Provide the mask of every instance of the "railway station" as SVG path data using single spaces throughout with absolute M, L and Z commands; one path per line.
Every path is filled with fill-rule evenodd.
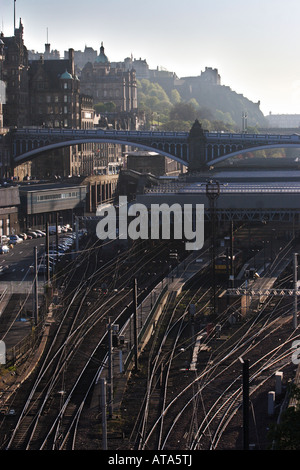
M 228 172 L 224 171 L 201 176 L 185 175 L 174 181 L 163 181 L 144 189 L 143 194 L 137 194 L 136 200 L 148 207 L 152 204 L 160 204 L 165 203 L 170 206 L 175 203 L 184 204 L 203 204 L 208 218 L 213 208 L 218 221 L 232 221 L 238 222 L 247 221 L 283 222 L 296 223 L 300 210 L 300 173 L 294 172 Z
M 257 337 L 252 347 L 269 337 L 268 327 L 272 333 L 269 349 L 275 340 L 286 344 L 285 338 L 296 331 L 293 321 L 293 294 L 279 296 L 279 292 L 293 291 L 291 272 L 294 251 L 298 251 L 298 241 L 300 201 L 300 180 L 296 172 L 263 172 L 215 171 L 208 174 L 186 174 L 176 178 L 151 177 L 151 184 L 136 192 L 135 203 L 140 203 L 150 209 L 152 204 L 204 205 L 205 243 L 201 250 L 187 253 L 178 240 L 136 240 L 116 250 L 114 243 L 96 240 L 95 224 L 91 222 L 86 226 L 93 227 L 85 243 L 66 265 L 63 279 L 69 279 L 70 288 L 63 282 L 53 285 L 56 299 L 46 320 L 46 335 L 58 325 L 57 320 L 64 311 L 72 332 L 76 330 L 78 306 L 88 327 L 93 352 L 89 359 L 93 367 L 85 369 L 88 376 L 79 383 L 86 383 L 89 400 L 82 408 L 83 422 L 78 431 L 84 433 L 86 417 L 97 416 L 97 425 L 99 429 L 99 404 L 103 397 L 103 378 L 107 381 L 107 398 L 109 446 L 134 446 L 140 450 L 157 446 L 156 431 L 153 436 L 148 426 L 156 426 L 153 421 L 157 412 L 164 416 L 162 425 L 170 426 L 164 441 L 159 443 L 159 448 L 172 448 L 179 437 L 187 449 L 217 448 L 222 437 L 218 430 L 212 437 L 205 427 L 206 419 L 199 418 L 199 429 L 194 433 L 188 433 L 187 413 L 178 410 L 178 423 L 173 422 L 172 406 L 184 393 L 183 408 L 194 402 L 190 391 L 201 377 L 207 407 L 218 416 L 229 416 L 230 410 L 225 399 L 205 393 L 205 385 L 216 379 L 213 389 L 218 391 L 228 379 L 235 383 L 236 365 L 234 370 L 227 373 L 226 346 L 241 330 Z M 171 356 L 172 368 L 162 359 L 151 358 L 160 365 L 152 371 L 146 411 L 140 414 L 143 432 L 124 438 L 112 430 L 118 417 L 131 422 L 133 414 L 139 414 L 140 375 L 153 347 L 165 352 L 163 357 Z M 281 355 L 279 361 L 263 367 L 270 367 L 269 382 L 262 390 L 267 398 L 274 372 L 283 367 Z M 293 373 L 294 367 L 288 357 L 289 349 L 288 343 L 285 350 L 284 384 Z M 113 345 L 105 342 L 108 314 L 111 316 L 114 335 Z M 135 315 L 132 297 L 132 280 L 138 278 L 139 289 Z M 88 445 L 102 446 L 103 434 L 97 429 Z M 172 401 L 160 411 L 160 396 L 169 389 Z M 75 368 L 84 370 L 88 353 L 78 354 Z M 259 408 L 260 418 L 267 415 L 265 397 L 254 404 Z M 55 391 L 52 401 L 60 400 L 68 385 L 64 382 L 64 388 Z M 233 244 L 235 271 L 228 269 L 229 255 Z M 279 327 L 263 326 L 268 317 L 276 317 Z M 165 349 L 164 340 L 170 333 L 173 351 Z M 239 449 L 242 441 L 240 432 L 232 437 Z M 25 445 L 17 430 L 15 447 Z M 239 396 L 240 392 L 232 390 L 230 401 Z M 214 378 L 207 380 L 205 374 L 211 370 Z M 212 371 L 220 366 L 222 372 L 220 376 Z M 219 359 L 218 352 L 224 348 L 225 355 Z M 98 333 L 101 338 L 100 347 L 96 346 Z M 39 445 L 38 439 L 32 439 L 32 446 Z M 281 303 L 285 305 L 283 314 L 277 313 L 281 311 Z M 239 356 L 229 361 L 234 365 Z M 108 363 L 110 347 L 112 363 Z M 258 442 L 266 437 L 263 431 Z M 251 431 L 251 439 L 258 445 Z M 271 294 L 276 287 L 278 294 Z M 92 320 L 96 312 L 98 320 Z M 241 400 L 236 403 L 240 410 Z M 259 379 L 260 387 L 265 382 Z M 68 366 L 66 374 L 73 368 Z M 107 289 L 102 289 L 104 281 Z

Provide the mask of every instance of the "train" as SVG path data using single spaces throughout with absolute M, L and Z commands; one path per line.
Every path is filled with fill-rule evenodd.
M 226 253 L 224 253 L 216 257 L 214 267 L 216 275 L 217 275 L 223 278 L 228 277 L 231 273 L 231 255 Z M 242 251 L 238 251 L 233 254 L 233 264 L 235 274 L 241 266 L 243 262 L 243 255 Z

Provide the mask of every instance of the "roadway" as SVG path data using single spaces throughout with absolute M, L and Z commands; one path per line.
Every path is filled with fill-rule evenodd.
M 46 237 L 41 238 L 33 239 L 28 239 L 16 245 L 6 254 L 0 254 L 0 266 L 8 266 L 8 269 L 0 276 L 0 287 L 2 282 L 7 281 L 33 281 L 33 274 L 30 269 L 30 266 L 34 265 L 34 248 L 37 247 L 38 256 L 45 252 Z M 56 236 L 50 236 L 50 246 L 56 243 Z M 42 272 L 39 277 L 43 276 Z M 63 236 L 64 234 L 59 235 Z

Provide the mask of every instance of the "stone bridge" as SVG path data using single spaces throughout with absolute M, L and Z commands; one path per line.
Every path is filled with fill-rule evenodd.
M 14 129 L 9 132 L 14 166 L 30 160 L 46 152 L 59 148 L 88 143 L 95 143 L 100 142 L 117 144 L 134 147 L 147 151 L 155 151 L 178 162 L 183 165 L 188 167 L 189 171 L 196 171 L 213 165 L 228 158 L 250 151 L 275 148 L 300 148 L 300 134 L 282 135 L 237 133 L 210 132 L 203 130 L 201 125 L 197 119 L 189 132 L 128 131 L 116 130 L 91 129 L 87 130 L 81 129 L 30 128 Z

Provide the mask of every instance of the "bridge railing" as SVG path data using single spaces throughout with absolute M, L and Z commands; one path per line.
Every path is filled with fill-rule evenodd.
M 261 141 L 291 141 L 295 142 L 300 140 L 300 135 L 296 134 L 286 135 L 262 134 L 233 133 L 209 132 L 205 134 L 208 140 L 233 140 L 254 141 L 252 140 Z
M 130 137 L 174 137 L 181 137 L 186 138 L 188 134 L 187 132 L 174 132 L 166 131 L 168 132 L 150 131 L 134 131 L 114 130 L 92 129 L 65 129 L 57 128 L 59 129 L 51 128 L 22 128 L 15 131 L 16 135 L 25 135 L 36 134 L 59 135 L 89 135 L 93 136 L 97 135 L 121 137 L 123 136 Z

